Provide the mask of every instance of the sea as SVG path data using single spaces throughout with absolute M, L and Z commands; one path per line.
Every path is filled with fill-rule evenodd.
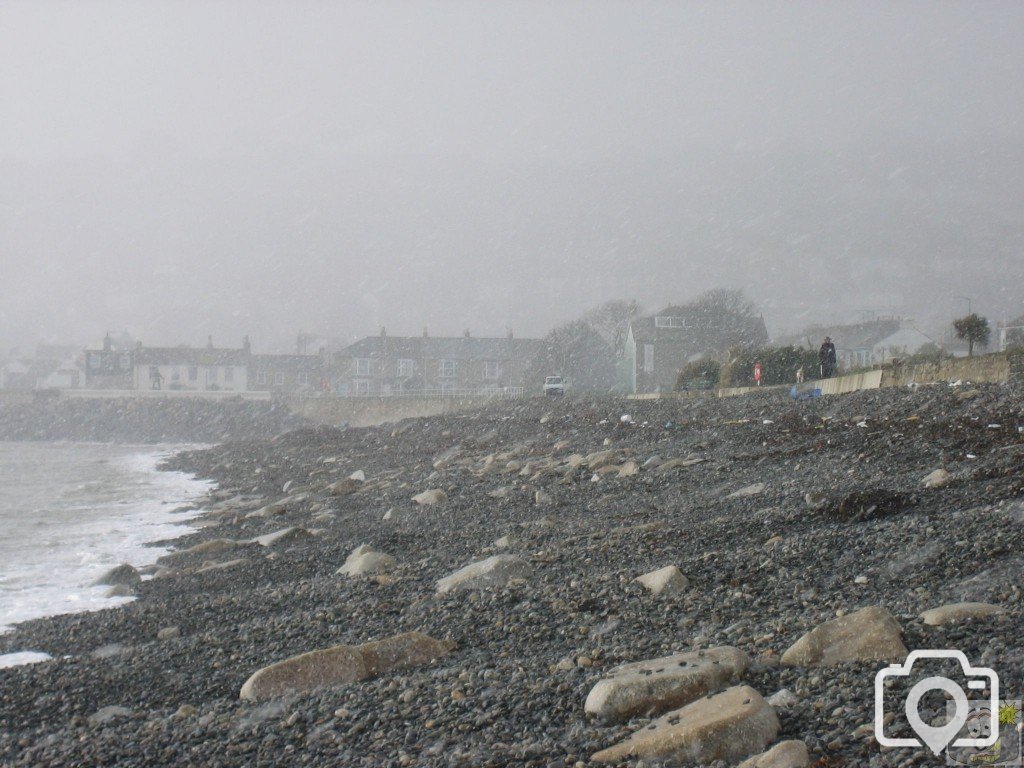
M 168 550 L 148 544 L 186 534 L 199 511 L 181 511 L 209 490 L 210 484 L 183 473 L 158 471 L 159 462 L 176 451 L 197 446 L 147 446 L 65 442 L 0 442 L 0 633 L 9 631 L 15 623 L 41 617 L 112 607 L 134 599 L 126 597 L 106 598 L 107 587 L 94 584 L 106 571 L 124 562 L 138 567 L 153 563 Z M 0 656 L 0 666 L 44 660 L 47 654 L 33 648 Z

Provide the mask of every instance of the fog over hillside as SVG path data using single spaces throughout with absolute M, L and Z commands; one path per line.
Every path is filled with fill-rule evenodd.
M 147 10 L 117 3 L 85 9 L 39 3 L 8 5 L 0 31 L 0 97 L 7 106 L 0 137 L 0 348 L 47 339 L 87 342 L 123 329 L 150 343 L 203 342 L 208 334 L 231 346 L 248 333 L 260 349 L 289 349 L 299 329 L 343 338 L 380 331 L 454 333 L 537 335 L 609 298 L 635 298 L 652 309 L 718 286 L 741 287 L 760 305 L 773 334 L 873 312 L 912 315 L 926 331 L 941 332 L 970 299 L 994 320 L 1024 312 L 1024 150 L 1021 119 L 1024 12 L 1019 4 L 824 6 L 808 4 L 596 4 L 417 5 L 153 5 Z

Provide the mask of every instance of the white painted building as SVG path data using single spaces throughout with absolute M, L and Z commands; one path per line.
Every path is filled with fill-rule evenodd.
M 208 346 L 204 348 L 179 347 L 167 348 L 150 348 L 140 347 L 135 350 L 133 373 L 133 388 L 139 390 L 212 391 L 232 391 L 243 392 L 248 390 L 249 348 L 225 349 Z

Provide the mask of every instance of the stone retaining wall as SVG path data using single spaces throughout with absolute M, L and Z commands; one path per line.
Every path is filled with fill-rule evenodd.
M 319 397 L 285 396 L 281 400 L 292 412 L 314 423 L 337 426 L 343 424 L 355 427 L 374 426 L 407 418 L 431 416 L 467 409 L 489 402 L 487 398 L 399 397 Z
M 945 360 L 937 364 L 900 365 L 884 371 L 882 386 L 902 386 L 912 384 L 924 384 L 937 382 L 968 381 L 978 383 L 986 382 L 995 383 L 1006 383 L 1010 377 L 1010 362 L 1006 352 L 972 357 Z

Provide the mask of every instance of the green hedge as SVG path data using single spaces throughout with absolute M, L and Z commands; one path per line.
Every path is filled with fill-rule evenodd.
M 739 348 L 732 350 L 730 362 L 722 371 L 719 382 L 721 386 L 752 386 L 756 384 L 753 373 L 755 362 L 760 361 L 762 365 L 762 386 L 796 383 L 797 370 L 803 366 L 806 380 L 811 380 L 819 377 L 818 351 L 791 347 L 768 347 L 758 349 Z

